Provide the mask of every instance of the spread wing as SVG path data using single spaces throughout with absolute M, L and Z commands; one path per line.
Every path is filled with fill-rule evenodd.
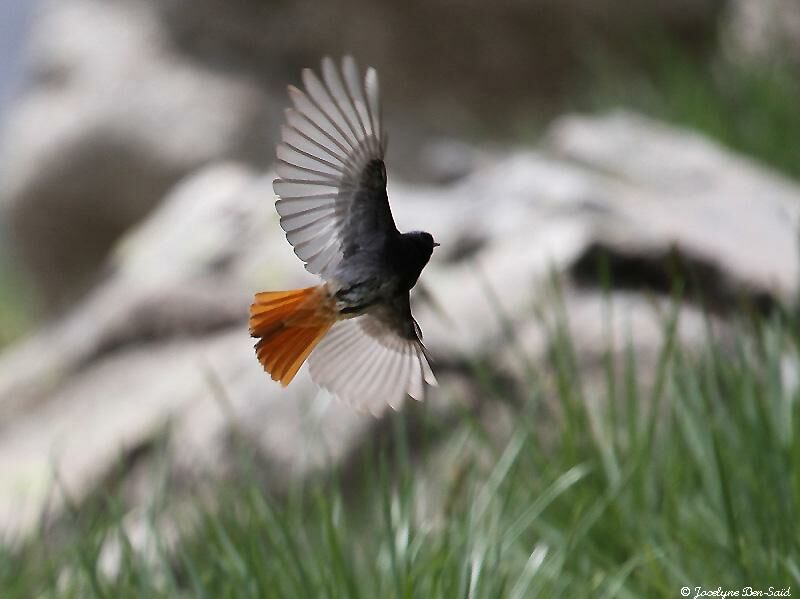
M 356 63 L 351 56 L 343 59 L 341 74 L 331 59 L 326 57 L 322 62 L 322 81 L 309 69 L 302 71 L 305 92 L 293 87 L 288 88 L 294 107 L 286 110 L 287 123 L 282 127 L 282 140 L 277 149 L 277 178 L 272 185 L 279 198 L 276 203 L 281 225 L 297 256 L 304 261 L 309 272 L 330 278 L 343 259 L 363 248 L 376 247 L 387 235 L 398 234 L 387 200 L 384 158 L 387 140 L 381 120 L 378 79 L 374 69 L 368 69 L 362 84 Z
M 316 383 L 351 405 L 379 415 L 388 405 L 397 411 L 408 394 L 418 400 L 423 399 L 425 391 L 424 382 L 436 386 L 436 381 L 417 331 L 416 323 L 411 319 L 411 330 L 404 330 L 375 315 L 367 314 L 358 317 L 337 322 L 314 350 L 309 358 L 310 374 Z

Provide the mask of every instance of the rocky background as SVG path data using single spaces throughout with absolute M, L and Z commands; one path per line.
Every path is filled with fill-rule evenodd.
M 383 423 L 338 404 L 316 390 L 304 371 L 287 391 L 269 381 L 254 358 L 246 324 L 247 307 L 254 291 L 303 285 L 308 278 L 283 237 L 273 205 L 270 166 L 288 84 L 297 82 L 301 68 L 348 51 L 379 69 L 390 131 L 390 198 L 400 229 L 426 228 L 443 244 L 423 277 L 433 299 L 415 306 L 442 383 L 428 398 L 432 412 L 445 422 L 466 408 L 493 422 L 504 407 L 489 405 L 470 373 L 475 360 L 488 360 L 512 382 L 521 367 L 507 337 L 511 327 L 527 355 L 536 361 L 547 351 L 554 273 L 560 282 L 581 365 L 591 372 L 609 346 L 632 342 L 647 374 L 660 347 L 676 267 L 687 276 L 688 299 L 681 308 L 679 339 L 689 347 L 703 343 L 709 318 L 724 335 L 730 310 L 744 303 L 762 312 L 793 305 L 798 292 L 800 188 L 795 182 L 693 131 L 621 109 L 581 116 L 568 114 L 587 68 L 605 55 L 623 56 L 629 65 L 646 65 L 650 37 L 677 45 L 691 62 L 723 61 L 760 69 L 800 70 L 800 5 L 790 0 L 736 0 L 559 2 L 446 2 L 263 2 L 256 0 L 51 0 L 37 3 L 26 47 L 24 76 L 5 110 L 0 143 L 0 219 L 4 278 L 27 283 L 29 331 L 0 353 L 0 535 L 26 535 L 45 517 L 57 519 L 67 496 L 77 503 L 121 473 L 133 505 L 145 497 L 158 439 L 167 436 L 178 486 L 227 474 L 233 461 L 231 436 L 242 435 L 256 447 L 267 484 L 279 489 L 289 481 L 345 462 L 366 438 L 381 434 Z M 610 267 L 612 287 L 605 290 L 597 270 Z M 540 135 L 521 141 L 533 122 Z

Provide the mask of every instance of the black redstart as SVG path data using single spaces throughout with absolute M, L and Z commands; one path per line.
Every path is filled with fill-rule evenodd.
M 387 197 L 384 158 L 388 141 L 381 117 L 378 79 L 375 69 L 368 69 L 363 82 L 352 56 L 343 58 L 341 72 L 330 58 L 322 60 L 322 80 L 309 69 L 302 71 L 305 92 L 291 86 L 288 91 L 295 108 L 288 108 L 277 153 L 276 208 L 287 239 L 308 271 L 324 278 L 322 285 L 295 290 L 257 293 L 250 310 L 249 331 L 258 341 L 255 346 L 258 359 L 274 380 L 288 386 L 307 357 L 311 376 L 316 383 L 344 401 L 377 414 L 387 405 L 398 408 L 407 394 L 419 400 L 424 396 L 424 383 L 436 385 L 421 338 L 421 332 L 410 310 L 409 294 L 437 244 L 428 232 L 399 233 L 394 222 Z

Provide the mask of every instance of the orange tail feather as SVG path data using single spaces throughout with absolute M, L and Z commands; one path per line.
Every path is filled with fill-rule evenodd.
M 311 352 L 328 331 L 337 319 L 334 301 L 328 295 L 324 285 L 295 290 L 274 292 L 264 292 L 256 294 L 254 302 L 251 306 L 249 324 L 251 336 L 259 339 L 255 347 L 257 356 L 264 369 L 271 374 L 271 378 L 285 386 L 289 384 Z

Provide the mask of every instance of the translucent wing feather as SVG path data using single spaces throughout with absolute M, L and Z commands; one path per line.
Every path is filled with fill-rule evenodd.
M 345 57 L 340 71 L 329 57 L 322 60 L 322 80 L 308 68 L 303 73 L 304 91 L 290 86 L 289 93 L 294 107 L 286 112 L 287 123 L 282 127 L 282 140 L 277 149 L 277 178 L 272 186 L 279 197 L 276 203 L 282 226 L 297 256 L 305 262 L 307 270 L 330 280 L 351 248 L 374 248 L 388 235 L 397 233 L 387 199 L 384 160 L 386 138 L 381 121 L 378 79 L 374 69 L 369 69 L 362 81 L 353 57 Z
M 397 411 L 408 395 L 420 401 L 424 396 L 424 383 L 435 385 L 436 381 L 421 343 L 417 338 L 405 338 L 383 320 L 368 314 L 336 323 L 311 354 L 309 361 L 310 374 L 316 383 L 349 404 L 376 415 L 381 414 L 388 405 Z

